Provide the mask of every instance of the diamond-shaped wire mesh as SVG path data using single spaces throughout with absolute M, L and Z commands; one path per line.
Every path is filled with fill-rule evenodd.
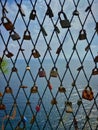
M 1 0 L 0 3 L 0 59 L 0 129 L 5 130 L 54 130 L 98 130 L 98 93 L 97 89 L 98 83 L 97 79 L 98 77 L 98 71 L 97 64 L 98 60 L 97 51 L 98 46 L 97 43 L 98 24 L 97 20 L 98 16 L 98 1 L 96 0 Z

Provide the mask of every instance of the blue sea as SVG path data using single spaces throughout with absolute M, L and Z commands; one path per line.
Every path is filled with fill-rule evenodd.
M 15 119 L 11 120 L 12 119 L 5 119 L 4 122 L 5 130 L 15 130 L 15 128 L 20 119 L 20 113 L 22 116 L 23 114 L 26 119 L 26 126 L 25 130 L 75 130 L 73 122 L 74 115 L 76 117 L 78 125 L 78 129 L 81 130 L 97 130 L 98 120 L 98 96 L 97 98 L 98 90 L 98 76 L 91 76 L 92 70 L 95 66 L 93 62 L 91 61 L 84 61 L 83 65 L 85 72 L 85 74 L 83 70 L 77 72 L 77 68 L 81 66 L 80 62 L 78 60 L 74 60 L 70 61 L 68 70 L 67 68 L 66 70 L 66 61 L 63 59 L 58 59 L 55 65 L 57 67 L 59 76 L 55 78 L 54 77 L 50 77 L 50 72 L 53 66 L 53 62 L 49 59 L 45 59 L 42 63 L 42 67 L 43 67 L 46 73 L 46 77 L 41 78 L 38 74 L 38 71 L 40 67 L 40 63 L 37 59 L 33 59 L 29 62 L 28 66 L 30 66 L 30 71 L 25 69 L 27 66 L 25 60 L 17 60 L 15 64 L 16 67 L 18 71 L 16 72 L 11 73 L 11 70 L 13 66 L 12 61 L 8 60 L 8 73 L 3 75 L 1 72 L 0 77 L 0 92 L 4 93 L 3 99 L 3 102 L 6 106 L 6 110 L 1 110 L 0 113 L 0 130 L 2 125 L 2 120 L 5 115 L 11 115 L 13 111 L 13 107 L 14 99 L 16 98 L 17 107 L 16 108 L 16 115 Z M 89 85 L 91 86 L 94 93 L 95 100 L 94 104 L 94 100 L 90 101 L 83 99 L 82 100 L 82 105 L 80 106 L 77 105 L 77 101 L 82 97 L 82 93 L 83 89 L 88 85 L 87 78 L 88 80 L 90 79 Z M 67 113 L 66 110 L 65 104 L 68 100 L 73 103 L 72 104 L 73 113 Z M 7 85 L 7 81 L 9 81 L 9 85 L 12 89 L 13 91 L 12 95 L 4 92 L 5 88 Z M 34 82 L 38 88 L 38 93 L 30 93 L 31 87 L 34 86 Z M 66 92 L 65 94 L 63 93 L 57 92 L 61 84 L 62 81 L 62 86 L 66 88 Z M 57 105 L 52 105 L 50 101 L 54 98 L 52 97 L 56 97 L 57 103 Z M 37 105 L 39 101 L 41 103 L 39 112 L 36 112 L 36 105 Z M 52 84 L 52 89 L 50 90 L 47 86 L 47 80 L 50 80 L 51 86 Z M 36 119 L 34 123 L 30 124 L 33 115 L 36 115 Z M 73 79 L 73 78 L 76 79 L 76 87 L 72 87 Z M 89 121 L 86 121 L 86 114 L 89 114 Z M 28 87 L 24 89 L 19 87 L 23 85 L 27 86 Z M 30 105 L 26 105 L 28 99 L 30 103 Z M 62 116 L 62 120 L 60 120 L 61 118 Z M 41 101 L 39 99 L 41 98 Z

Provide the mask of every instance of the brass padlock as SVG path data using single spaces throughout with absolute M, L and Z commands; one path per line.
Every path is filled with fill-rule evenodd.
M 61 85 L 58 89 L 59 92 L 61 93 L 65 93 L 66 91 L 66 89 L 62 86 Z
M 92 75 L 98 75 L 98 68 L 94 68 L 92 71 Z
M 49 5 L 48 3 L 47 8 L 46 15 L 48 15 L 50 19 L 51 18 L 54 16 L 54 15 L 52 10 L 50 6 Z
M 32 52 L 33 57 L 35 58 L 39 58 L 40 57 L 40 53 L 35 49 L 33 49 Z
M 34 20 L 35 20 L 36 16 L 36 11 L 37 10 L 33 9 L 30 14 L 29 19 Z
M 44 68 L 41 67 L 39 70 L 38 75 L 39 73 L 39 77 L 45 77 L 46 76 L 46 72 L 45 72 Z
M 5 93 L 9 94 L 13 93 L 12 88 L 8 86 L 6 87 L 5 88 Z
M 25 16 L 25 13 L 20 4 L 17 4 L 17 5 L 19 8 L 19 10 L 22 16 Z
M 58 14 L 60 21 L 61 27 L 63 28 L 67 28 L 71 27 L 70 23 L 66 16 L 66 14 L 62 11 L 61 10 Z M 62 20 L 61 16 L 62 14 L 64 18 Z
M 79 40 L 85 40 L 87 37 L 86 30 L 80 30 L 79 35 Z
M 86 86 L 84 90 L 82 92 L 82 98 L 83 98 L 90 101 L 94 99 L 94 94 L 91 87 L 90 86 Z
M 41 24 L 41 30 L 44 36 L 47 36 L 47 33 L 43 26 Z
M 72 113 L 73 112 L 72 103 L 72 102 L 67 101 L 66 103 L 65 101 L 66 109 L 67 114 L 68 113 Z
M 30 31 L 28 30 L 27 29 L 24 33 L 23 39 L 26 40 L 30 40 L 31 38 Z
M 57 77 L 58 75 L 58 69 L 55 67 L 53 67 L 50 72 L 50 76 L 53 77 Z
M 38 92 L 38 88 L 35 84 L 31 89 L 31 93 L 37 93 Z
M 3 25 L 7 31 L 13 30 L 14 28 L 14 27 L 11 21 L 6 17 L 2 17 L 1 21 L 2 20 Z
M 56 98 L 53 98 L 51 101 L 52 106 L 53 105 L 56 105 L 57 103 Z
M 19 40 L 20 38 L 19 34 L 14 31 L 13 30 L 10 34 L 10 35 L 13 41 L 14 40 Z

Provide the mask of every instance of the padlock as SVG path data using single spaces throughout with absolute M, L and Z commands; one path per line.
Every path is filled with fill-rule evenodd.
M 79 107 L 82 103 L 82 100 L 80 98 L 77 102 L 77 104 Z
M 56 105 L 57 103 L 56 98 L 53 98 L 51 101 L 52 106 L 53 105 Z
M 39 73 L 39 77 L 45 77 L 46 76 L 46 72 L 45 72 L 44 68 L 41 67 L 39 70 L 38 75 Z
M 9 51 L 5 51 L 5 53 L 6 57 L 10 58 L 14 56 L 14 54 L 13 53 Z
M 40 53 L 35 49 L 33 49 L 32 52 L 33 57 L 35 58 L 39 58 L 40 57 Z
M 62 43 L 57 49 L 56 54 L 58 54 L 59 55 L 62 49 Z
M 82 92 L 82 98 L 83 98 L 90 101 L 94 99 L 94 94 L 91 87 L 90 86 L 86 86 L 84 90 Z
M 31 93 L 37 93 L 38 92 L 38 88 L 35 84 L 31 89 Z
M 65 101 L 66 109 L 67 114 L 68 113 L 72 113 L 73 112 L 72 103 L 72 102 L 67 101 L 66 103 Z
M 12 70 L 12 72 L 17 72 L 17 68 L 15 67 L 13 67 Z
M 19 34 L 14 31 L 13 30 L 10 34 L 10 35 L 13 41 L 14 40 L 19 40 L 20 38 Z
M 81 67 L 77 68 L 77 71 L 81 71 L 83 68 L 83 66 L 79 66 Z
M 58 27 L 56 26 L 58 25 L 54 25 L 54 31 L 58 33 L 59 35 L 60 31 Z
M 96 22 L 96 26 L 95 29 L 98 35 L 98 22 Z
M 82 29 L 84 30 L 80 30 L 79 35 L 79 40 L 85 40 L 87 37 L 86 30 Z
M 2 20 L 3 25 L 7 31 L 13 30 L 14 28 L 14 27 L 11 21 L 6 17 L 2 17 L 1 21 Z
M 94 68 L 92 71 L 92 75 L 98 75 L 98 68 Z
M 19 8 L 19 10 L 22 16 L 25 16 L 25 13 L 20 4 L 17 4 L 17 5 Z
M 66 14 L 62 11 L 61 10 L 58 14 L 60 21 L 60 23 L 62 28 L 67 28 L 71 27 L 70 23 L 66 16 Z M 64 18 L 62 19 L 61 20 L 61 16 L 62 14 Z
M 23 85 L 21 86 L 19 87 L 21 88 L 29 88 L 27 86 Z
M 46 15 L 48 15 L 50 19 L 51 18 L 54 16 L 54 15 L 52 10 L 50 6 L 49 5 L 48 3 L 47 8 Z
M 30 66 L 28 66 L 27 65 L 26 70 L 30 70 Z
M 52 86 L 52 85 L 48 79 L 48 86 L 51 91 L 53 87 Z
M 23 39 L 26 40 L 30 40 L 31 38 L 30 32 L 31 31 L 27 30 L 23 32 L 25 33 L 24 34 Z
M 94 59 L 94 62 L 97 63 L 98 61 L 98 57 L 97 55 Z
M 66 91 L 66 89 L 62 86 L 61 85 L 58 89 L 59 92 L 61 93 L 65 93 Z
M 58 69 L 55 67 L 53 67 L 50 72 L 50 76 L 53 77 L 55 77 L 55 79 L 58 75 Z
M 5 93 L 9 94 L 13 93 L 12 88 L 8 86 L 6 86 L 5 89 Z
M 47 33 L 43 26 L 41 24 L 41 30 L 44 36 L 47 36 Z
M 34 115 L 31 120 L 30 123 L 31 124 L 33 124 L 36 118 L 36 116 Z
M 29 19 L 31 20 L 35 20 L 36 16 L 36 11 L 37 10 L 33 9 L 30 14 Z
M 40 105 L 39 104 L 35 106 L 37 107 L 35 108 L 38 113 L 40 110 Z
M 90 44 L 89 44 L 85 47 L 85 51 L 88 51 L 90 48 Z
M 0 97 L 4 96 L 3 95 L 0 91 Z
M 85 12 L 90 11 L 91 7 L 91 5 L 89 5 L 85 10 Z
M 73 11 L 73 15 L 78 16 L 79 14 L 79 12 L 77 10 L 77 9 Z
M 6 108 L 6 106 L 4 104 L 0 103 L 0 110 L 5 110 Z

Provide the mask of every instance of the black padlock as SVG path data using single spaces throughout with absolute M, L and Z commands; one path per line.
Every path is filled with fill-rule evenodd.
M 58 33 L 60 33 L 60 31 L 58 27 L 56 26 L 58 25 L 54 25 L 54 31 Z
M 70 23 L 66 16 L 66 14 L 62 11 L 61 10 L 58 14 L 60 21 L 61 27 L 63 28 L 67 28 L 71 27 Z M 61 15 L 63 15 L 64 19 L 61 19 Z
M 82 29 L 84 30 L 80 30 L 79 35 L 79 40 L 85 40 L 86 38 L 86 30 Z
M 15 40 L 19 40 L 20 38 L 19 34 L 14 31 L 10 33 L 10 35 L 13 41 L 14 40 L 15 42 Z
M 46 16 L 47 15 L 49 15 L 49 18 L 52 18 L 54 15 L 52 10 L 49 5 L 48 3 L 47 8 Z
M 36 11 L 37 10 L 33 9 L 30 14 L 30 17 L 28 17 L 32 20 L 35 20 L 36 15 Z
M 41 30 L 44 36 L 47 36 L 47 33 L 43 26 L 41 24 Z

